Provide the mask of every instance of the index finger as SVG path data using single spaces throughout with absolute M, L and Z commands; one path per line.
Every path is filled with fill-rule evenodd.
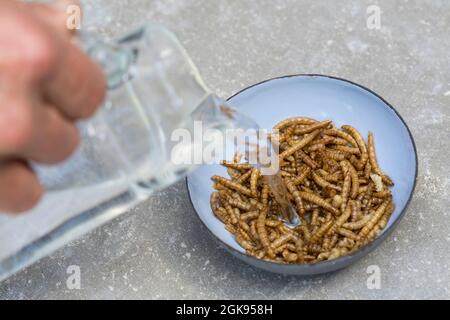
M 57 107 L 63 114 L 72 119 L 83 118 L 90 116 L 96 109 L 103 100 L 106 89 L 106 81 L 102 71 L 99 65 L 93 61 L 72 42 L 70 36 L 61 32 L 61 30 L 56 30 L 55 23 L 61 20 L 61 13 L 56 13 L 53 15 L 45 14 L 41 11 L 38 16 L 50 35 L 50 45 L 53 46 L 53 50 L 58 50 L 56 60 L 51 71 L 43 83 L 46 98 L 48 102 Z
M 69 41 L 63 41 L 61 45 L 65 47 L 53 72 L 45 82 L 44 88 L 48 101 L 59 109 L 69 118 L 73 119 L 90 117 L 103 100 L 106 89 L 106 81 L 100 66 L 91 60 L 78 48 Z

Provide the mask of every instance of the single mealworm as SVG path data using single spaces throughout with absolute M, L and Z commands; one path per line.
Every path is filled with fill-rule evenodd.
M 256 197 L 257 195 L 257 188 L 258 180 L 260 175 L 260 171 L 258 169 L 254 168 L 252 171 L 250 179 L 250 188 L 252 196 Z
M 328 260 L 335 259 L 344 255 L 349 251 L 345 248 L 333 248 L 330 253 Z
M 334 222 L 334 223 L 327 233 L 329 235 L 331 235 L 337 230 L 348 220 L 351 215 L 352 210 L 351 209 L 352 206 L 350 204 L 352 204 L 352 202 L 349 202 L 349 205 L 346 208 L 343 214 L 340 215 Z
M 333 160 L 340 161 L 341 161 L 347 158 L 348 154 L 348 153 L 338 150 L 326 148 L 326 149 L 321 152 L 324 152 L 325 156 L 326 157 Z
M 265 225 L 267 213 L 267 208 L 260 213 L 256 223 L 256 227 L 260 241 L 263 246 L 266 250 L 267 251 L 267 255 L 272 258 L 274 257 L 274 254 L 270 247 L 270 243 L 268 237 L 266 227 Z
M 343 124 L 342 129 L 348 133 L 353 137 L 357 144 L 360 150 L 361 155 L 359 164 L 357 168 L 358 170 L 362 170 L 365 164 L 368 159 L 367 148 L 363 138 L 362 137 L 358 130 L 353 127 L 349 125 L 344 125 Z
M 373 214 L 371 218 L 362 229 L 359 233 L 360 236 L 365 237 L 372 229 L 385 212 L 386 208 L 390 202 L 386 201 L 381 204 Z
M 252 169 L 251 169 L 247 171 L 238 177 L 236 180 L 237 183 L 242 184 L 249 179 L 252 173 Z
M 332 148 L 335 150 L 336 150 L 351 154 L 355 154 L 359 155 L 360 153 L 360 149 L 356 147 L 351 147 L 342 145 L 338 145 Z
M 346 208 L 350 191 L 351 183 L 351 177 L 349 173 L 348 172 L 345 176 L 342 188 L 341 199 L 342 197 L 341 209 L 341 211 L 343 214 Z
M 325 234 L 333 225 L 334 221 L 331 219 L 330 219 L 319 228 L 315 234 L 313 234 L 310 241 L 313 243 L 316 242 L 325 235 Z
M 286 187 L 293 197 L 296 204 L 297 209 L 301 216 L 302 215 L 303 216 L 305 212 L 302 199 L 300 195 L 300 193 L 297 188 L 292 181 L 293 180 L 285 180 Z
M 240 215 L 240 220 L 242 220 L 244 221 L 256 219 L 259 215 L 259 211 L 249 211 L 251 212 L 247 212 Z
M 386 189 L 385 190 L 378 192 L 373 193 L 373 196 L 379 198 L 386 198 L 391 196 L 392 195 L 390 190 Z
M 280 246 L 288 242 L 293 240 L 293 238 L 291 234 L 285 234 L 281 236 L 269 245 L 272 250 L 274 250 Z
M 341 187 L 334 185 L 330 183 L 323 178 L 318 174 L 315 172 L 313 172 L 312 175 L 313 180 L 320 186 L 323 188 L 330 188 L 334 189 L 338 191 L 341 191 Z
M 247 203 L 241 200 L 235 199 L 229 199 L 228 202 L 231 206 L 236 207 L 243 210 L 248 211 L 252 208 L 251 207 L 250 203 Z
M 334 128 L 332 129 L 328 129 L 324 130 L 324 134 L 327 135 L 336 136 L 345 139 L 349 143 L 354 146 L 357 146 L 357 143 L 353 137 L 347 133 L 343 131 Z
M 294 118 L 289 118 L 279 122 L 272 128 L 276 130 L 276 129 L 281 130 L 286 127 L 296 125 L 310 125 L 316 123 L 317 123 L 317 121 L 310 118 L 304 117 L 292 117 Z
M 320 131 L 316 130 L 308 134 L 301 140 L 295 145 L 284 151 L 279 155 L 280 159 L 283 159 L 293 154 L 304 147 L 309 143 L 318 135 Z
M 241 247 L 248 251 L 250 251 L 254 249 L 254 247 L 251 243 L 251 242 L 246 239 L 240 234 L 239 234 L 236 236 L 236 240 Z
M 316 169 L 318 166 L 318 164 L 307 155 L 304 151 L 300 150 L 299 150 L 295 153 L 296 157 L 297 157 L 303 161 L 307 165 L 313 169 Z
M 349 170 L 349 173 L 351 177 L 351 187 L 350 198 L 354 199 L 357 197 L 359 189 L 360 183 L 358 175 L 356 170 L 350 162 L 346 160 L 345 159 L 343 163 L 345 167 L 346 165 L 347 170 Z
M 338 210 L 336 209 L 322 198 L 312 193 L 301 191 L 299 191 L 299 195 L 305 200 L 314 203 L 328 211 L 329 211 L 335 215 L 339 214 Z
M 294 133 L 298 135 L 305 134 L 315 131 L 314 130 L 325 128 L 328 127 L 331 123 L 331 121 L 325 121 L 317 123 L 305 127 L 303 128 L 296 128 Z
M 292 179 L 292 183 L 295 185 L 301 184 L 307 177 L 310 173 L 311 172 L 311 168 L 309 167 L 305 167 L 303 171 L 296 177 Z
M 339 228 L 337 231 L 337 233 L 345 237 L 353 240 L 358 241 L 360 240 L 360 236 L 356 234 L 350 230 L 343 228 Z
M 221 161 L 221 165 L 225 166 L 225 167 L 234 169 L 239 170 L 248 170 L 252 168 L 251 164 L 245 163 L 237 163 L 233 162 Z
M 225 178 L 215 175 L 211 178 L 214 181 L 219 183 L 229 188 L 237 191 L 243 194 L 248 196 L 252 196 L 252 194 L 251 190 L 244 186 L 240 184 Z

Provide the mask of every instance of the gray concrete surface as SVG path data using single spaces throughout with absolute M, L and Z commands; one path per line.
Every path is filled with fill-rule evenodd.
M 207 83 L 224 98 L 248 85 L 270 77 L 296 73 L 321 73 L 347 78 L 373 89 L 396 107 L 412 130 L 419 152 L 419 177 L 415 194 L 406 215 L 392 235 L 374 252 L 353 266 L 335 273 L 307 278 L 274 275 L 247 266 L 219 248 L 197 220 L 189 202 L 184 183 L 180 183 L 156 195 L 127 214 L 87 235 L 0 284 L 0 298 L 54 299 L 69 298 L 201 298 L 275 299 L 384 298 L 450 298 L 450 218 L 449 214 L 450 98 L 450 1 L 437 1 L 304 1 L 296 0 L 284 1 L 262 0 L 249 1 L 173 0 L 94 0 L 86 2 L 87 23 L 83 27 L 97 30 L 106 35 L 119 34 L 130 27 L 150 19 L 163 23 L 176 32 L 198 66 Z M 366 7 L 377 3 L 381 9 L 381 30 L 369 30 L 366 26 Z M 66 269 L 71 265 L 78 265 L 81 269 L 81 290 L 68 290 Z M 367 268 L 376 264 L 381 270 L 381 289 L 367 289 Z

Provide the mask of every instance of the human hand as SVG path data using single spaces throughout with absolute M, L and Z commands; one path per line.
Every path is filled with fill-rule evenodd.
M 14 0 L 0 1 L 0 212 L 21 212 L 31 209 L 38 201 L 43 193 L 43 189 L 29 165 L 29 161 L 46 164 L 55 164 L 69 157 L 80 142 L 75 120 L 91 116 L 104 98 L 106 83 L 100 67 L 92 61 L 73 44 L 71 31 L 66 28 L 67 14 L 53 6 L 41 4 L 27 4 Z

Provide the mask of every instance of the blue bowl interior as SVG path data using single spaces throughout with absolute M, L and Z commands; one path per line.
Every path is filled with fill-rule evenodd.
M 289 117 L 298 116 L 305 116 L 320 120 L 332 120 L 337 127 L 348 123 L 357 128 L 367 141 L 368 131 L 373 131 L 378 162 L 382 170 L 390 176 L 395 183 L 392 192 L 396 208 L 383 232 L 386 232 L 399 217 L 405 208 L 412 194 L 415 184 L 417 161 L 414 144 L 406 125 L 395 111 L 385 102 L 375 94 L 355 84 L 344 80 L 322 76 L 312 76 L 301 75 L 273 79 L 250 87 L 233 96 L 229 101 L 231 105 L 254 119 L 261 127 L 269 130 L 279 121 Z M 209 205 L 209 198 L 212 191 L 212 184 L 210 177 L 215 174 L 226 176 L 226 170 L 219 165 L 203 165 L 189 175 L 187 180 L 189 193 L 194 207 L 200 218 L 209 230 L 219 239 L 228 246 L 240 252 L 245 253 L 219 220 L 213 214 Z

